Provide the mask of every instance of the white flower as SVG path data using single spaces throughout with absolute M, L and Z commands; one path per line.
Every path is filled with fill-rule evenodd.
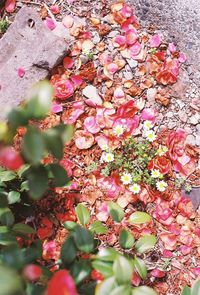
M 157 154 L 160 156 L 163 156 L 168 150 L 169 149 L 165 146 L 162 146 L 160 145 L 156 153 Z
M 99 161 L 108 162 L 113 162 L 114 160 L 114 155 L 111 153 L 103 153 L 101 157 L 101 160 Z
M 138 194 L 140 191 L 141 190 L 140 185 L 139 185 L 135 183 L 129 187 L 129 190 L 135 194 Z
M 125 185 L 130 184 L 132 180 L 132 177 L 130 173 L 124 172 L 120 179 L 121 179 L 122 183 Z
M 161 192 L 164 192 L 168 185 L 167 184 L 165 181 L 158 181 L 156 184 L 157 189 Z
M 151 121 L 147 120 L 145 122 L 144 120 L 144 125 L 143 126 L 145 130 L 149 130 L 153 127 L 153 123 Z
M 157 169 L 155 169 L 151 171 L 151 174 L 152 178 L 159 178 L 161 175 L 160 171 Z
M 105 144 L 101 146 L 102 151 L 103 150 L 107 150 L 108 149 L 108 145 L 106 144 Z
M 154 131 L 150 130 L 149 130 L 145 132 L 144 136 L 151 142 L 152 142 L 156 139 L 156 135 Z
M 119 136 L 121 136 L 124 132 L 124 127 L 121 125 L 116 125 L 113 129 L 113 131 L 114 135 Z

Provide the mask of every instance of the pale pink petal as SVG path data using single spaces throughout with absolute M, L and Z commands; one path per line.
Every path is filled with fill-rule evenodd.
M 81 76 L 79 75 L 74 75 L 70 76 L 71 81 L 74 83 L 75 87 L 79 87 L 83 82 L 83 80 Z
M 23 78 L 25 74 L 25 70 L 24 69 L 20 67 L 19 69 L 18 67 L 18 76 L 21 78 Z
M 50 9 L 53 14 L 59 14 L 60 13 L 59 6 L 55 4 L 56 5 L 52 5 L 51 4 Z
M 51 108 L 51 112 L 55 113 L 59 113 L 63 111 L 63 109 L 62 104 L 54 102 L 53 101 Z
M 146 120 L 150 121 L 154 123 L 156 118 L 156 114 L 154 110 L 150 108 L 145 108 L 142 112 L 141 114 L 141 118 L 144 120 Z
M 173 44 L 175 43 L 169 43 L 168 48 L 171 53 L 177 52 L 176 51 L 177 49 L 175 45 Z
M 109 208 L 107 204 L 108 203 L 103 203 L 99 206 L 98 211 L 100 212 L 96 215 L 97 219 L 103 222 L 106 222 L 109 216 Z
M 98 136 L 94 139 L 96 140 L 99 147 L 103 150 L 106 148 L 104 147 L 108 147 L 108 138 L 106 136 L 102 135 Z
M 113 74 L 117 72 L 118 68 L 118 67 L 115 63 L 111 63 L 107 65 L 108 72 L 111 74 Z
M 173 253 L 169 250 L 164 249 L 162 255 L 164 256 L 162 257 L 169 258 L 173 257 Z
M 122 11 L 120 11 L 123 17 L 127 18 L 131 17 L 133 12 L 132 7 L 128 6 L 130 5 L 125 4 L 121 10 Z
M 91 117 L 87 117 L 84 121 L 84 126 L 87 131 L 93 134 L 95 134 L 99 132 L 100 130 L 100 128 L 96 121 L 96 118 L 93 116 L 89 116 Z
M 79 101 L 74 103 L 73 104 L 72 106 L 73 110 L 69 116 L 65 120 L 64 118 L 64 123 L 67 124 L 74 124 L 76 122 L 80 115 L 84 113 L 84 103 L 81 101 L 80 103 Z
M 190 246 L 183 245 L 181 246 L 180 247 L 180 251 L 181 251 L 183 255 L 187 255 L 191 253 L 192 247 Z
M 196 268 L 192 268 L 191 270 L 195 276 L 200 277 L 200 267 L 194 267 Z
M 125 97 L 125 94 L 122 88 L 121 87 L 117 87 L 114 92 L 114 97 L 118 99 L 121 99 Z
M 135 31 L 136 32 L 137 32 L 133 25 L 133 24 L 136 20 L 135 16 L 132 15 L 131 17 L 124 22 L 123 23 L 121 26 L 122 31 L 126 32 L 126 31 L 130 29 L 134 29 Z
M 160 237 L 164 244 L 164 247 L 168 250 L 175 250 L 177 245 L 177 239 L 176 235 L 169 233 L 160 233 Z
M 10 13 L 14 12 L 16 5 L 16 0 L 6 0 L 5 4 L 5 8 L 6 12 Z
M 56 26 L 55 22 L 50 18 L 48 16 L 44 21 L 44 23 L 48 29 L 53 30 L 54 30 Z
M 99 60 L 102 66 L 103 65 L 108 64 L 112 62 L 112 58 L 108 52 L 103 52 L 103 53 L 99 55 Z
M 180 61 L 178 62 L 184 63 L 187 59 L 186 55 L 184 53 L 180 52 L 178 60 Z
M 71 4 L 77 0 L 67 0 L 67 3 L 70 4 Z
M 72 18 L 70 15 L 66 15 L 63 19 L 62 21 L 63 25 L 67 28 L 71 28 L 73 26 L 74 22 L 73 16 Z
M 113 44 L 115 47 L 119 47 L 125 45 L 126 41 L 126 40 L 125 36 L 117 35 L 117 36 L 113 38 Z
M 150 47 L 152 48 L 156 48 L 160 46 L 161 42 L 161 38 L 159 34 L 155 34 L 157 35 L 152 36 L 150 40 Z
M 71 177 L 73 173 L 72 168 L 74 167 L 74 163 L 69 159 L 64 159 L 60 161 L 60 165 L 67 171 L 67 175 L 70 177 Z
M 139 54 L 142 48 L 141 44 L 138 42 L 137 42 L 134 44 L 130 47 L 129 46 L 129 51 L 132 58 L 133 58 Z
M 70 69 L 74 66 L 74 62 L 72 58 L 68 57 L 65 57 L 63 60 L 63 65 L 66 69 Z
M 126 31 L 125 35 L 126 39 L 126 42 L 128 45 L 132 45 L 137 41 L 138 37 L 137 32 L 136 34 L 135 30 L 131 29 L 127 31 Z
M 75 143 L 77 147 L 77 148 L 82 149 L 89 149 L 94 143 L 94 136 L 90 133 L 86 131 L 80 130 L 79 130 L 75 132 Z
M 155 268 L 152 272 L 151 270 L 151 275 L 154 277 L 159 278 L 163 278 L 166 274 L 164 271 L 157 268 Z

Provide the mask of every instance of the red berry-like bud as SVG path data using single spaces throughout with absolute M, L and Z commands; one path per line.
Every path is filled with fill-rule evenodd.
M 7 169 L 12 170 L 16 170 L 20 168 L 24 163 L 24 162 L 22 158 L 18 152 L 14 150 L 15 149 L 9 146 L 4 148 L 0 151 L 0 165 L 6 168 Z
M 40 267 L 39 266 L 32 264 L 30 264 L 26 266 L 25 267 L 23 271 L 23 275 L 27 280 L 32 281 L 37 281 L 40 277 L 42 273 L 42 271 Z
M 45 295 L 76 295 L 79 293 L 77 293 L 75 285 L 73 279 L 69 274 L 67 270 L 59 270 L 58 272 L 54 273 L 48 284 L 47 293 L 46 291 Z

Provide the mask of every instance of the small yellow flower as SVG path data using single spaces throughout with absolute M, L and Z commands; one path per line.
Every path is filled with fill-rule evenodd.
M 124 132 L 124 127 L 122 125 L 118 125 L 114 127 L 113 130 L 113 134 L 117 136 L 121 136 Z
M 152 122 L 148 120 L 146 120 L 145 122 L 144 120 L 144 125 L 143 126 L 145 130 L 150 130 L 153 126 Z
M 139 185 L 135 183 L 129 187 L 129 190 L 135 194 L 138 194 L 139 193 L 141 189 L 140 185 Z
M 168 185 L 167 184 L 165 181 L 158 181 L 156 184 L 157 189 L 161 192 L 164 192 Z
M 132 177 L 130 173 L 128 173 L 124 172 L 120 179 L 121 179 L 122 183 L 125 185 L 127 185 L 131 183 L 132 179 Z
M 156 135 L 154 131 L 150 130 L 149 130 L 145 132 L 145 137 L 151 142 L 152 142 L 156 139 Z
M 161 174 L 159 170 L 157 169 L 155 169 L 151 171 L 151 174 L 152 178 L 160 178 L 161 176 Z

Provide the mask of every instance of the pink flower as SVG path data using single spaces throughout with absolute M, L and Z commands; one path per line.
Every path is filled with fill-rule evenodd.
M 43 250 L 42 255 L 43 259 L 47 260 L 56 259 L 58 254 L 56 249 L 56 245 L 55 241 L 45 241 L 43 244 Z
M 79 130 L 75 132 L 75 143 L 77 147 L 77 148 L 82 149 L 89 149 L 94 143 L 94 136 L 90 133 L 86 131 L 80 130 Z
M 147 108 L 143 110 L 141 114 L 141 118 L 144 120 L 147 120 L 152 122 L 153 123 L 154 123 L 156 118 L 156 114 L 155 110 L 151 109 L 152 108 Z
M 180 157 L 183 155 L 184 151 L 184 143 L 186 138 L 186 134 L 184 130 L 179 128 L 175 131 L 171 131 L 168 137 L 167 144 L 168 149 L 168 153 L 170 158 L 173 162 L 177 161 L 178 157 Z
M 129 45 L 133 45 L 137 40 L 138 38 L 137 31 L 135 29 L 131 29 L 127 31 L 126 31 L 125 35 L 126 39 L 126 43 Z
M 6 0 L 5 4 L 5 8 L 6 12 L 10 13 L 14 12 L 16 4 L 16 0 Z
M 135 42 L 135 44 L 133 44 L 130 48 L 129 46 L 129 51 L 132 58 L 134 59 L 140 52 L 142 48 L 141 44 L 139 42 Z
M 110 177 L 103 177 L 98 179 L 97 182 L 97 186 L 104 191 L 106 191 L 108 199 L 109 198 L 116 198 L 122 190 L 120 179 L 118 174 L 113 172 Z
M 61 100 L 65 100 L 70 97 L 74 94 L 74 87 L 72 83 L 71 84 L 70 80 L 66 79 L 67 80 L 61 80 L 57 81 L 54 85 L 55 91 L 55 97 Z
M 47 17 L 44 22 L 47 28 L 51 30 L 54 30 L 56 26 L 55 22 L 51 19 L 52 18 Z
M 155 34 L 157 35 L 152 36 L 150 40 L 150 47 L 152 48 L 156 48 L 160 46 L 161 42 L 161 38 L 159 34 Z
M 113 41 L 113 45 L 116 47 L 120 47 L 124 45 L 125 45 L 126 41 L 126 40 L 125 36 L 117 35 L 118 36 L 114 37 Z
M 25 74 L 25 70 L 24 69 L 20 67 L 19 69 L 18 67 L 18 76 L 21 78 L 23 78 Z
M 127 18 L 131 17 L 133 12 L 132 7 L 128 6 L 130 5 L 125 4 L 124 5 L 120 12 L 121 12 L 122 16 L 126 18 Z
M 93 134 L 95 134 L 99 132 L 100 130 L 100 128 L 96 121 L 96 118 L 93 116 L 89 116 L 91 117 L 87 117 L 84 121 L 84 126 L 86 130 L 87 131 Z

